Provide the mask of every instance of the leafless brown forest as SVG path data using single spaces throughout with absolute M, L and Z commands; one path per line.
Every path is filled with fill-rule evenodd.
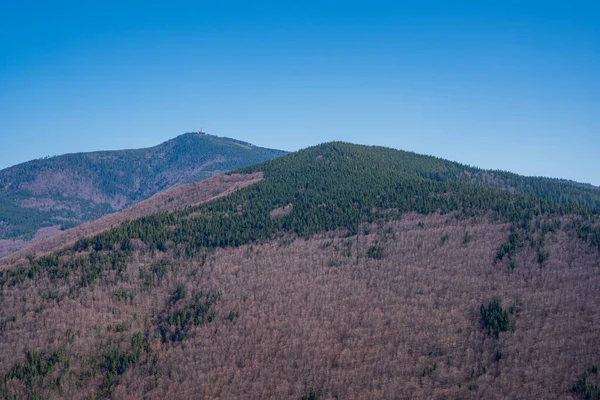
M 101 354 L 120 343 L 125 347 L 133 333 L 142 332 L 150 341 L 151 352 L 117 378 L 110 395 L 115 398 L 143 398 L 296 399 L 312 391 L 323 399 L 486 398 L 572 398 L 571 388 L 587 368 L 600 362 L 600 253 L 567 230 L 547 234 L 545 246 L 550 258 L 540 265 L 533 249 L 526 247 L 518 253 L 519 267 L 513 270 L 504 262 L 494 261 L 498 248 L 508 238 L 509 225 L 483 221 L 463 221 L 442 215 L 407 215 L 400 221 L 364 226 L 358 236 L 345 237 L 343 231 L 299 239 L 290 236 L 238 248 L 201 252 L 191 260 L 172 254 L 152 254 L 140 244 L 121 279 L 111 272 L 90 288 L 72 289 L 72 282 L 43 279 L 3 287 L 1 300 L 0 375 L 25 358 L 25 352 L 63 348 L 69 358 L 68 364 L 55 369 L 38 385 L 41 398 L 95 398 L 102 383 Z M 155 323 L 180 284 L 188 297 L 199 290 L 220 292 L 214 321 L 193 328 L 184 341 L 162 343 Z M 481 328 L 479 305 L 500 297 L 503 307 L 513 309 L 511 329 L 495 340 Z M 170 266 L 169 272 L 149 283 L 144 272 L 160 259 Z M 7 383 L 12 393 L 23 396 L 26 383 L 14 378 Z M 377 258 L 368 255 L 373 246 L 380 250 Z

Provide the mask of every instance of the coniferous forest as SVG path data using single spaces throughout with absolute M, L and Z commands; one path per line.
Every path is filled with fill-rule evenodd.
M 154 215 L 125 224 L 110 232 L 79 242 L 75 249 L 82 250 L 92 246 L 95 250 L 110 249 L 128 239 L 140 239 L 149 246 L 163 251 L 168 247 L 184 245 L 187 251 L 202 248 L 236 246 L 260 239 L 270 238 L 282 233 L 291 233 L 302 236 L 344 228 L 349 235 L 356 234 L 360 224 L 399 218 L 408 211 L 422 214 L 458 212 L 459 217 L 478 217 L 491 213 L 491 217 L 498 220 L 527 226 L 536 216 L 577 214 L 581 217 L 577 223 L 582 235 L 595 244 L 600 244 L 597 231 L 591 225 L 600 209 L 600 192 L 538 178 L 529 178 L 521 194 L 514 186 L 499 188 L 469 181 L 467 173 L 476 174 L 476 170 L 442 160 L 383 148 L 371 148 L 341 143 L 320 145 L 276 160 L 238 171 L 244 173 L 262 171 L 266 175 L 264 181 L 219 200 L 196 208 L 189 208 L 180 212 Z M 275 218 L 271 217 L 272 211 L 290 206 L 288 211 Z M 518 180 L 505 173 L 505 181 Z

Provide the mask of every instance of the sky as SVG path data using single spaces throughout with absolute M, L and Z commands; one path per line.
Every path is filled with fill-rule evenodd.
M 526 175 L 557 177 L 600 185 L 600 6 L 593 1 L 376 1 L 166 1 L 50 1 L 5 0 L 0 3 L 0 169 L 35 158 L 84 151 L 148 147 L 201 127 L 208 133 L 236 138 L 261 146 L 291 151 L 333 140 L 392 147 L 440 157 L 483 168 L 507 170 Z

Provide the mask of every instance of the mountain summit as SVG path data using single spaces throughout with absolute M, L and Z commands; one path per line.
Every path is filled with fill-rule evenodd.
M 35 237 L 51 235 L 60 229 L 65 229 L 122 209 L 173 186 L 202 180 L 218 174 L 284 155 L 284 151 L 264 148 L 240 141 L 197 132 L 190 132 L 151 148 L 69 154 L 26 162 L 0 171 L 0 254 L 3 245 L 11 244 L 13 250 Z M 1 239 L 20 239 L 22 242 L 6 242 Z

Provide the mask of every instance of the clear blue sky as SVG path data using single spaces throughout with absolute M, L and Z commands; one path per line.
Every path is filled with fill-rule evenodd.
M 481 167 L 508 170 L 523 174 L 561 177 L 600 185 L 600 7 L 592 1 L 388 1 L 270 1 L 29 1 L 5 0 L 0 3 L 0 168 L 42 156 L 92 150 L 147 147 L 201 127 L 210 133 L 237 138 L 262 146 L 293 150 L 331 140 L 381 145 L 429 154 Z

